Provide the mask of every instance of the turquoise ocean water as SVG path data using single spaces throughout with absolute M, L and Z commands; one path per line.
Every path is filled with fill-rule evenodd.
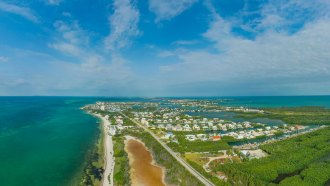
M 99 101 L 146 101 L 149 99 L 135 98 L 106 98 L 84 97 L 0 97 L 0 186 L 33 185 L 69 185 L 73 183 L 72 179 L 81 173 L 84 163 L 85 157 L 89 150 L 94 144 L 99 134 L 99 126 L 97 119 L 85 113 L 79 109 L 83 105 Z M 308 96 L 306 97 L 236 97 L 221 103 L 228 105 L 259 107 L 296 106 L 323 106 L 330 107 L 330 96 Z M 217 98 L 208 98 L 211 99 L 219 99 Z
M 39 97 L 0 97 L 0 185 L 4 186 L 23 185 L 67 185 L 72 184 L 73 177 L 81 172 L 85 156 L 94 143 L 99 132 L 96 118 L 86 114 L 78 108 L 92 101 L 91 99 L 73 98 Z

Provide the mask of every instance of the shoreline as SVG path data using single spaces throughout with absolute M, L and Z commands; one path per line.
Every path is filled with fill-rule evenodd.
M 93 113 L 89 113 L 95 116 L 101 120 L 102 128 L 102 133 L 104 133 L 103 137 L 104 143 L 104 170 L 101 182 L 102 182 L 101 186 L 113 186 L 113 180 L 114 164 L 115 164 L 113 155 L 114 153 L 113 149 L 113 145 L 112 136 L 111 137 L 108 133 L 108 126 L 111 125 L 110 121 L 105 117 L 101 116 L 103 115 Z M 109 181 L 109 177 L 110 175 L 110 179 Z
M 133 181 L 133 180 L 131 176 L 131 173 L 135 171 L 132 169 L 131 162 L 135 161 L 135 160 L 131 153 L 128 151 L 127 146 L 129 140 L 134 140 L 142 144 L 144 147 L 150 154 L 152 158 L 152 160 L 150 164 L 161 169 L 162 171 L 162 183 L 165 185 L 167 185 L 165 181 L 166 170 L 165 168 L 161 166 L 156 163 L 155 158 L 154 158 L 152 153 L 145 144 L 144 142 L 137 138 L 132 136 L 127 135 L 123 137 L 125 137 L 124 144 L 124 150 L 125 150 L 127 154 L 129 159 L 130 169 L 130 176 L 132 183 Z

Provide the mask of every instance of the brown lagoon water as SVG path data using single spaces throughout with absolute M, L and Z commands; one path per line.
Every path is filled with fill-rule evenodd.
M 129 139 L 126 144 L 126 150 L 128 154 L 130 160 L 132 185 L 134 186 L 138 186 L 142 185 L 147 186 L 165 186 L 164 182 L 163 181 L 163 169 L 153 164 L 153 159 L 151 154 L 146 148 L 144 144 L 138 141 L 133 139 Z

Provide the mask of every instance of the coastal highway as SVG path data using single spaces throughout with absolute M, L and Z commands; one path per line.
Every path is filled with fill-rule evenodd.
M 129 119 L 137 125 L 142 128 L 147 132 L 157 141 L 180 163 L 183 166 L 193 175 L 205 185 L 208 186 L 213 186 L 215 185 L 211 182 L 201 174 L 188 164 L 185 160 L 180 157 L 178 153 L 175 152 L 170 148 L 162 141 L 151 131 L 146 127 L 137 121 L 129 117 L 123 113 L 122 112 L 118 112 L 121 114 L 125 117 Z

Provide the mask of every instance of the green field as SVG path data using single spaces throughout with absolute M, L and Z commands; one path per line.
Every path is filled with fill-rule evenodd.
M 174 151 L 182 153 L 187 152 L 216 152 L 220 150 L 226 150 L 231 148 L 228 144 L 226 140 L 214 141 L 202 141 L 198 140 L 194 141 L 190 141 L 186 140 L 184 135 L 175 133 L 179 143 L 173 142 L 168 143 L 168 146 L 172 148 Z
M 114 181 L 114 185 L 117 186 L 123 186 L 130 185 L 130 168 L 128 156 L 125 150 L 124 149 L 124 137 L 119 135 L 115 135 L 117 136 L 113 136 L 114 150 L 115 165 L 114 170 L 114 177 L 113 175 Z

